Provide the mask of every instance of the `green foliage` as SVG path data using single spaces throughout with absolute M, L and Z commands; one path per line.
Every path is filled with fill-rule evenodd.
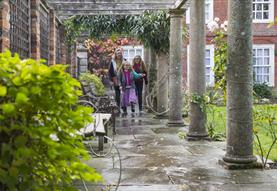
M 100 78 L 95 75 L 96 74 L 87 73 L 83 73 L 82 75 L 81 73 L 80 80 L 85 82 L 88 83 L 93 83 L 93 84 L 95 87 L 96 95 L 100 96 L 103 95 L 104 95 L 105 91 L 105 87 Z
M 269 131 L 268 132 L 269 126 L 269 120 L 271 117 L 269 117 L 265 120 L 261 120 L 257 118 L 257 114 L 262 115 L 264 115 L 264 113 L 271 113 L 272 118 L 273 117 L 275 117 L 275 119 L 273 123 L 275 129 L 275 133 L 277 133 L 276 127 L 277 105 L 268 105 L 262 104 L 264 105 L 255 105 L 254 108 L 254 114 L 253 112 L 254 121 L 253 119 L 254 125 L 254 132 L 258 132 L 258 134 L 262 143 L 264 150 L 269 150 L 272 144 L 272 140 Z M 226 134 L 226 107 L 224 106 L 219 106 L 213 105 L 214 107 L 214 115 L 212 114 L 212 110 L 208 109 L 207 110 L 207 119 L 208 121 L 213 119 L 214 117 L 213 123 L 214 131 L 218 134 L 222 135 L 224 138 Z M 269 158 L 275 161 L 277 161 L 277 148 L 275 143 L 275 147 L 272 147 L 272 151 L 269 154 Z M 254 151 L 255 153 L 260 155 L 256 148 Z M 271 115 L 266 114 L 267 116 Z M 266 110 L 268 109 L 269 111 Z
M 208 132 L 209 137 L 213 139 L 211 140 L 217 141 L 221 141 L 225 140 L 226 135 L 222 132 L 218 132 L 217 128 L 215 127 L 218 125 L 216 121 L 220 115 L 221 117 L 222 115 L 223 114 L 219 112 L 217 106 L 213 104 L 209 104 L 208 106 L 207 119 L 206 125 Z M 224 120 L 223 118 L 222 120 Z
M 270 28 L 277 24 L 277 17 L 275 17 L 274 21 L 270 23 L 267 27 L 268 28 Z
M 77 38 L 85 31 L 85 27 L 81 19 L 79 19 L 79 16 L 76 16 L 72 17 L 68 18 L 70 19 L 65 20 L 63 24 L 65 28 L 65 39 L 67 44 L 69 45 L 73 45 Z
M 197 94 L 192 94 L 190 97 L 190 102 L 195 104 L 199 105 L 200 108 L 202 112 L 206 113 L 207 109 L 207 106 L 210 102 L 211 101 L 209 96 L 206 94 L 201 95 Z
M 224 140 L 225 136 L 223 133 L 219 132 L 216 131 L 216 118 L 219 113 L 218 113 L 216 104 L 217 104 L 220 97 L 217 92 L 218 91 L 210 91 L 203 95 L 199 95 L 195 94 L 191 96 L 191 102 L 199 105 L 203 113 L 207 114 L 207 118 L 206 127 L 208 131 L 209 137 L 216 141 L 220 141 Z
M 186 136 L 186 132 L 182 131 L 180 132 L 178 132 L 178 137 L 181 139 L 185 139 L 187 135 Z
M 169 48 L 169 41 L 170 21 L 169 16 L 166 11 L 145 11 L 145 13 L 140 15 L 123 16 L 121 15 L 103 15 L 75 16 L 70 18 L 64 22 L 65 27 L 66 31 L 66 38 L 68 43 L 71 44 L 83 33 L 87 33 L 91 39 L 98 39 L 111 36 L 118 34 L 125 36 L 135 37 L 142 41 L 146 47 L 150 47 L 154 49 L 156 53 L 168 52 Z
M 223 93 L 224 97 L 224 102 L 226 102 L 227 94 L 227 89 L 226 85 L 227 85 L 226 79 L 226 75 L 227 55 L 227 42 L 225 38 L 226 34 L 223 30 L 222 28 L 221 30 L 217 30 L 215 33 L 215 38 L 214 36 L 213 42 L 215 45 L 215 52 L 214 61 L 215 65 L 214 65 L 215 83 L 215 89 L 216 89 Z
M 88 37 L 91 39 L 100 39 L 104 37 L 111 36 L 117 36 L 119 33 L 120 35 L 133 36 L 130 33 L 135 21 L 136 16 L 114 15 L 84 15 L 80 16 L 75 16 L 68 19 L 64 21 L 65 28 L 66 32 L 66 38 L 68 43 L 71 44 L 76 41 L 77 38 L 83 33 L 90 36 Z
M 260 156 L 264 167 L 266 167 L 267 162 L 271 152 L 272 152 L 275 145 L 276 145 L 277 139 L 277 120 L 276 115 L 277 117 L 277 112 L 275 107 L 271 105 L 265 105 L 262 107 L 255 108 L 253 113 L 254 119 L 254 127 L 255 143 L 254 145 L 257 151 L 257 152 Z M 263 129 L 264 133 L 262 134 L 261 132 Z M 265 135 L 267 138 L 266 140 L 264 137 Z
M 80 88 L 80 84 L 68 74 L 64 72 L 66 66 L 58 65 L 49 67 L 35 60 L 21 60 L 16 54 L 13 58 L 10 52 L 0 53 L 0 156 L 0 188 L 3 190 L 74 190 L 72 183 L 81 177 L 87 181 L 97 181 L 101 180 L 101 176 L 93 169 L 83 163 L 83 159 L 88 159 L 89 155 L 84 146 L 81 136 L 77 134 L 78 130 L 91 121 L 91 109 L 80 106 L 72 107 L 76 103 L 81 92 L 76 88 Z
M 263 84 L 254 84 L 253 89 L 255 97 L 256 96 L 258 96 L 258 98 L 266 98 L 268 99 L 272 97 L 272 93 L 271 88 L 265 83 L 261 83 Z
M 161 11 L 157 12 L 151 11 L 146 11 L 145 13 L 140 16 L 137 20 L 133 29 L 133 33 L 137 38 L 143 42 L 146 47 L 149 47 L 153 49 L 157 53 L 167 53 L 169 49 L 169 41 L 170 23 L 170 19 L 168 14 L 167 11 Z

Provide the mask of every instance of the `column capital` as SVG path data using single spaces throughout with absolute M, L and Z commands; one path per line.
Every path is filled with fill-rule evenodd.
M 185 9 L 169 9 L 170 18 L 171 17 L 183 17 L 185 12 Z

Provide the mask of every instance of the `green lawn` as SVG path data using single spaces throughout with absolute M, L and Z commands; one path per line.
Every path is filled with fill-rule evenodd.
M 269 127 L 269 125 L 268 120 L 270 115 L 274 121 L 274 126 L 273 126 L 275 134 L 277 134 L 277 106 L 276 104 L 274 105 L 258 105 L 254 106 L 254 130 L 257 131 L 263 146 L 264 146 L 266 152 L 268 150 L 272 141 L 269 134 L 267 130 L 265 129 Z M 226 135 L 226 107 L 213 106 L 212 109 L 208 109 L 207 111 L 208 121 L 207 125 L 212 125 L 214 128 L 216 134 L 221 134 Z M 277 161 L 277 143 L 276 143 L 269 157 L 272 160 Z M 258 155 L 258 153 L 255 147 L 254 148 L 254 153 Z

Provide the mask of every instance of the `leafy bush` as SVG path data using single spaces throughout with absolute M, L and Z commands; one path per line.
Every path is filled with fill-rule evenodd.
M 21 60 L 16 54 L 13 58 L 10 52 L 0 53 L 0 153 L 1 157 L 0 162 L 0 190 L 74 190 L 72 182 L 81 178 L 81 177 L 87 181 L 97 181 L 101 180 L 101 176 L 93 169 L 83 163 L 82 159 L 88 159 L 88 154 L 83 144 L 81 136 L 76 132 L 91 120 L 90 114 L 92 110 L 83 106 L 71 107 L 77 103 L 80 84 L 68 74 L 64 72 L 66 66 L 58 65 L 48 67 L 38 61 L 32 60 Z
M 85 74 L 81 74 L 80 79 L 80 80 L 85 82 L 88 83 L 93 83 L 93 84 L 95 87 L 95 94 L 99 96 L 104 95 L 105 91 L 105 87 L 102 82 L 101 79 L 94 74 L 88 73 L 83 73 Z
M 272 96 L 271 88 L 265 83 L 261 84 L 254 84 L 253 88 L 254 94 L 255 95 L 259 97 L 260 98 L 271 98 Z

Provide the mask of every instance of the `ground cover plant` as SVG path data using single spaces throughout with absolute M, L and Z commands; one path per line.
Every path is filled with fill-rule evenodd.
M 277 125 L 277 105 L 275 104 L 273 105 L 255 105 L 253 109 L 254 113 L 253 117 L 255 138 L 254 153 L 261 156 L 261 149 L 262 149 L 263 154 L 265 158 L 268 150 L 272 149 L 268 157 L 268 158 L 277 162 L 277 149 L 276 145 Z M 219 106 L 213 105 L 213 110 L 207 109 L 207 116 L 208 122 L 206 123 L 212 122 L 213 126 L 213 134 L 218 135 L 218 134 L 226 136 L 226 106 Z M 261 148 L 257 145 L 258 144 L 257 136 L 259 137 L 261 144 Z M 273 142 L 275 138 L 275 146 L 272 147 Z

